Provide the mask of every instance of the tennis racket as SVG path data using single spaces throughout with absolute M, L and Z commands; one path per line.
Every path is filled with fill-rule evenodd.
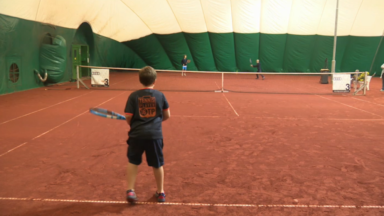
M 187 59 L 187 63 L 190 63 L 192 61 L 188 60 Z
M 252 61 L 250 57 L 250 62 L 252 65 Z
M 98 116 L 106 118 L 121 120 L 126 120 L 125 116 L 122 115 L 105 109 L 99 108 L 90 108 L 90 113 L 91 113 Z

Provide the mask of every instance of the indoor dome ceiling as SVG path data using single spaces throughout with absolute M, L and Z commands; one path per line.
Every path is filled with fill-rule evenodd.
M 181 32 L 194 33 L 208 32 L 221 33 L 235 32 L 240 33 L 255 33 L 312 35 L 316 34 L 332 36 L 334 32 L 334 27 L 336 0 L 84 0 L 80 1 L 76 0 L 13 0 L 0 2 L 0 13 L 25 19 L 76 29 L 82 22 L 88 22 L 95 33 L 120 41 L 127 41 L 153 34 L 169 34 Z M 381 36 L 384 29 L 384 0 L 340 0 L 339 7 L 339 14 L 338 35 L 371 36 Z
M 249 71 L 249 59 L 261 58 L 265 71 L 319 71 L 323 65 L 325 58 L 332 59 L 333 39 L 335 26 L 336 0 L 81 0 L 2 0 L 0 4 L 0 13 L 15 17 L 72 29 L 77 29 L 84 22 L 88 23 L 94 33 L 121 42 L 127 46 L 147 64 L 159 69 L 180 69 L 180 62 L 182 55 L 187 54 L 192 61 L 188 68 L 192 70 Z M 384 0 L 339 0 L 338 39 L 337 71 L 353 71 L 357 68 L 369 70 L 379 49 L 384 51 L 380 46 L 384 28 Z

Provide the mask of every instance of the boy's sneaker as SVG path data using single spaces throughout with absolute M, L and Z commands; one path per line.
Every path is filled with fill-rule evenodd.
M 157 199 L 158 202 L 165 202 L 165 198 L 166 196 L 164 192 L 163 193 L 159 193 L 156 191 L 155 195 Z
M 127 190 L 126 194 L 126 198 L 128 202 L 132 203 L 137 201 L 137 197 L 135 191 L 131 190 Z

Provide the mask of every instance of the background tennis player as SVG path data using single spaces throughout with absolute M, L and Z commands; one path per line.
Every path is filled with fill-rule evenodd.
M 382 68 L 382 72 L 380 77 L 382 80 L 382 87 L 381 91 L 384 91 L 384 64 L 380 67 Z
M 187 60 L 187 55 L 184 55 L 184 57 L 181 62 L 182 64 L 182 74 L 180 75 L 185 76 L 186 76 L 187 64 L 190 63 L 190 60 Z
M 251 67 L 256 67 L 257 68 L 257 72 L 262 72 L 261 67 L 259 60 L 258 58 L 256 61 L 257 64 L 255 66 L 252 64 L 251 63 Z M 261 74 L 263 81 L 265 78 L 263 74 L 262 74 Z M 257 75 L 256 73 L 256 79 L 260 78 L 259 77 L 258 73 Z

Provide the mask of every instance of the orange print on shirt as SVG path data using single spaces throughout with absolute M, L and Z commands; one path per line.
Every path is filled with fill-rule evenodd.
M 156 115 L 156 98 L 154 97 L 148 96 L 138 97 L 139 105 L 139 111 L 140 117 L 145 118 L 155 117 Z

